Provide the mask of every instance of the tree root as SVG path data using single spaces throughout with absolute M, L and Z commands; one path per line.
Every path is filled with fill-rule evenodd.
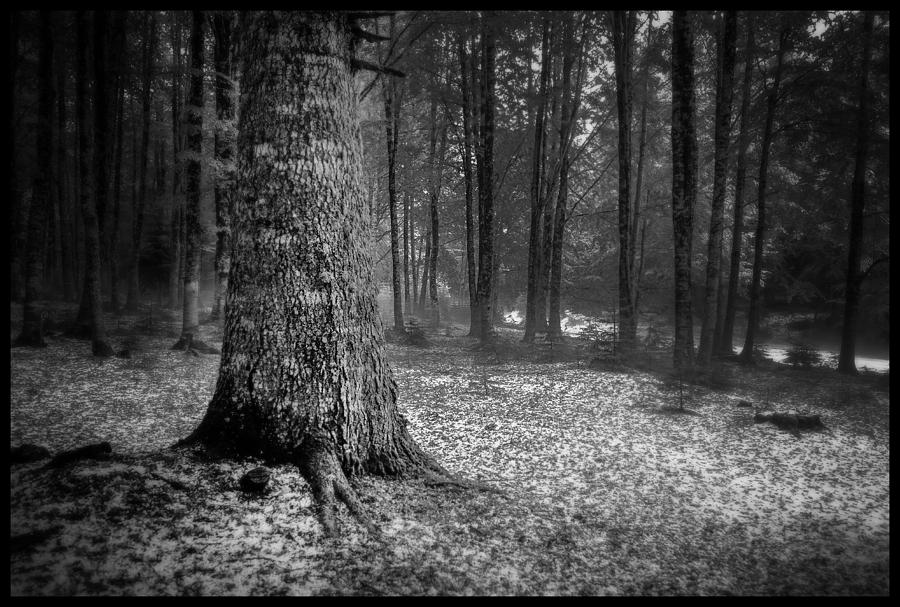
M 378 529 L 366 511 L 343 471 L 340 464 L 329 443 L 316 437 L 310 437 L 305 441 L 298 464 L 301 473 L 310 485 L 316 506 L 317 513 L 328 537 L 335 537 L 338 532 L 336 516 L 338 504 L 338 500 L 344 503 L 355 518 L 372 534 L 379 535 Z

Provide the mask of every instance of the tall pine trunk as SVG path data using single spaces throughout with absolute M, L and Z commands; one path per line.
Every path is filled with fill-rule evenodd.
M 715 339 L 714 332 L 716 320 L 719 288 L 726 178 L 728 147 L 730 136 L 730 129 L 736 34 L 736 11 L 725 11 L 718 51 L 714 145 L 714 173 L 707 255 L 707 260 L 704 311 L 701 328 L 701 335 L 697 355 L 697 363 L 705 367 L 711 362 Z
M 139 187 L 132 222 L 132 247 L 126 309 L 130 311 L 137 311 L 140 301 L 140 258 L 144 216 L 144 209 L 146 205 L 147 187 L 148 156 L 150 133 L 151 91 L 156 40 L 156 16 L 152 11 L 146 15 L 142 59 L 142 131 L 141 146 L 139 158 Z
M 754 59 L 754 29 L 752 12 L 748 11 L 744 14 L 746 18 L 747 35 L 742 90 L 741 119 L 738 140 L 738 152 L 735 181 L 734 218 L 733 222 L 727 300 L 721 336 L 720 351 L 722 355 L 733 355 L 733 339 L 741 261 L 744 215 L 744 191 L 745 187 L 750 118 L 752 73 Z
M 842 337 L 838 366 L 838 371 L 844 374 L 854 375 L 858 373 L 855 363 L 856 330 L 862 277 L 860 273 L 860 262 L 863 234 L 863 222 L 865 203 L 865 187 L 869 134 L 868 98 L 869 94 L 868 74 L 872 50 L 872 34 L 874 15 L 873 11 L 866 11 L 863 20 L 863 53 L 859 86 L 859 104 L 857 124 L 857 138 L 855 167 L 851 190 L 851 206 L 847 272 Z
M 43 339 L 42 312 L 39 302 L 43 297 L 43 276 L 46 242 L 45 225 L 50 203 L 50 177 L 52 169 L 53 146 L 52 116 L 54 101 L 54 93 L 52 76 L 53 46 L 53 37 L 50 11 L 39 11 L 38 91 L 38 102 L 36 153 L 38 166 L 35 174 L 31 206 L 28 218 L 25 257 L 25 279 L 22 328 L 15 345 L 42 347 L 46 345 Z
M 768 94 L 766 119 L 761 147 L 759 176 L 758 181 L 757 224 L 755 233 L 754 258 L 750 291 L 746 334 L 743 348 L 740 357 L 743 362 L 748 363 L 753 362 L 753 354 L 760 313 L 761 277 L 764 251 L 766 212 L 766 202 L 769 156 L 773 138 L 774 120 L 777 104 L 783 61 L 789 33 L 785 26 L 780 34 L 773 85 Z
M 400 105 L 395 81 L 387 76 L 382 85 L 388 171 L 388 201 L 390 228 L 390 243 L 392 278 L 393 309 L 394 331 L 397 335 L 405 334 L 401 288 L 399 241 L 399 230 L 397 213 L 396 156 L 398 146 Z M 390 38 L 394 33 L 394 18 L 392 14 L 390 21 Z
M 200 221 L 201 176 L 203 92 L 203 72 L 204 54 L 203 31 L 204 16 L 202 11 L 194 10 L 192 16 L 191 47 L 191 70 L 189 102 L 186 108 L 183 127 L 185 131 L 188 155 L 186 166 L 185 240 L 183 307 L 181 336 L 173 348 L 187 347 L 198 344 L 199 314 L 199 289 L 202 228 Z
M 242 84 L 238 149 L 238 195 L 236 199 L 233 254 L 225 322 L 224 346 L 216 390 L 202 423 L 185 442 L 199 441 L 234 453 L 261 455 L 275 461 L 297 463 L 312 489 L 326 531 L 335 531 L 335 497 L 345 502 L 357 518 L 368 519 L 347 477 L 354 474 L 408 475 L 442 470 L 410 437 L 396 404 L 397 387 L 384 354 L 383 333 L 377 306 L 372 262 L 366 242 L 368 217 L 361 177 L 363 159 L 354 80 L 349 63 L 351 25 L 346 14 L 292 11 L 283 13 L 253 12 L 241 18 Z M 302 146 L 287 145 L 292 131 L 306 136 Z
M 124 76 L 127 59 L 125 53 L 127 47 L 125 43 L 126 11 L 116 11 L 113 26 L 113 53 L 118 59 L 115 76 L 116 129 L 115 136 L 115 149 L 113 165 L 114 174 L 113 183 L 113 214 L 109 242 L 110 301 L 113 312 L 119 312 L 121 305 L 119 287 L 119 270 L 118 257 L 121 203 L 122 199 L 122 184 L 125 110 L 124 102 L 125 84 Z
M 466 265 L 468 293 L 469 297 L 470 323 L 469 336 L 478 336 L 478 324 L 479 320 L 476 279 L 477 273 L 477 264 L 475 244 L 474 184 L 472 170 L 473 126 L 474 119 L 470 87 L 471 59 L 466 51 L 464 34 L 459 33 L 457 40 L 457 49 L 460 66 L 460 75 L 462 98 L 463 139 L 462 154 L 462 160 L 465 188 Z
M 538 324 L 538 290 L 540 289 L 541 245 L 543 206 L 544 201 L 542 197 L 545 136 L 545 115 L 550 73 L 550 36 L 551 24 L 549 16 L 544 15 L 543 20 L 541 50 L 541 69 L 538 90 L 538 105 L 535 115 L 535 119 L 530 197 L 531 207 L 529 237 L 529 246 L 526 300 L 525 327 L 523 341 L 529 343 L 533 342 Z
M 673 11 L 672 76 L 672 124 L 671 131 L 673 162 L 672 208 L 673 212 L 675 305 L 675 333 L 673 359 L 676 368 L 681 369 L 693 367 L 693 322 L 691 308 L 691 280 L 692 224 L 693 208 L 696 196 L 696 141 L 694 123 L 694 77 L 693 68 L 694 50 L 693 29 L 690 16 L 686 10 Z
M 181 27 L 178 11 L 172 11 L 171 42 L 173 53 L 173 59 L 171 95 L 172 164 L 173 168 L 172 193 L 171 197 L 172 205 L 172 212 L 170 224 L 170 230 L 173 254 L 169 272 L 169 295 L 168 308 L 177 309 L 181 304 L 181 263 L 182 259 L 181 234 L 182 212 L 181 189 L 181 162 L 179 158 L 181 150 L 181 114 L 182 110 L 181 89 Z
M 233 85 L 234 75 L 231 58 L 232 15 L 225 11 L 218 11 L 213 15 L 212 22 L 215 38 L 214 52 L 216 120 L 214 140 L 214 151 L 216 163 L 214 196 L 215 200 L 216 232 L 215 267 L 215 288 L 211 319 L 216 320 L 224 318 L 225 296 L 229 272 L 230 258 L 230 216 L 233 205 L 234 165 L 236 134 Z
M 493 333 L 493 311 L 492 289 L 494 263 L 493 238 L 494 209 L 493 200 L 494 95 L 495 81 L 495 15 L 487 10 L 482 17 L 482 92 L 481 115 L 482 121 L 481 132 L 483 161 L 481 186 L 479 194 L 479 222 L 478 297 L 480 316 L 480 338 L 483 343 L 489 341 Z
M 632 110 L 632 33 L 631 23 L 634 17 L 629 17 L 626 11 L 613 11 L 613 43 L 616 78 L 616 93 L 618 120 L 618 164 L 619 168 L 618 189 L 618 221 L 619 243 L 618 281 L 619 323 L 619 341 L 623 350 L 630 351 L 634 346 L 636 327 L 634 315 L 631 276 L 634 244 L 631 239 L 631 177 L 632 149 L 631 132 Z

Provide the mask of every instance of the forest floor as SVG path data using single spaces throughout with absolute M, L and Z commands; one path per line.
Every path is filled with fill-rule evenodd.
M 637 364 L 592 359 L 584 341 L 524 348 L 515 330 L 501 329 L 498 347 L 483 351 L 456 326 L 429 337 L 430 348 L 387 346 L 399 388 L 399 404 L 415 440 L 451 471 L 497 488 L 500 492 L 434 487 L 417 480 L 356 479 L 355 484 L 381 533 L 373 536 L 341 510 L 340 536 L 327 539 L 313 513 L 309 489 L 294 466 L 273 467 L 270 492 L 250 499 L 236 487 L 242 473 L 261 462 L 207 461 L 191 451 L 165 449 L 199 423 L 215 384 L 219 356 L 169 351 L 178 334 L 175 319 L 132 320 L 111 327 L 117 350 L 127 340 L 134 357 L 101 360 L 91 357 L 89 343 L 51 335 L 47 349 L 11 348 L 11 445 L 36 442 L 54 452 L 97 441 L 111 441 L 114 455 L 104 460 L 84 460 L 53 471 L 40 462 L 11 466 L 11 595 L 126 594 L 379 595 L 383 594 L 818 595 L 889 595 L 889 386 L 882 376 L 842 377 L 831 371 L 766 364 L 750 368 L 724 363 L 706 385 L 684 384 L 657 370 L 651 354 Z M 762 409 L 821 415 L 826 431 L 793 433 L 752 419 Z M 201 337 L 220 347 L 221 329 L 205 324 Z M 693 414 L 673 412 L 680 399 Z

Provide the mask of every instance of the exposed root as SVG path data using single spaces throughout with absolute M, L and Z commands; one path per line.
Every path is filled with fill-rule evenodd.
M 366 527 L 369 532 L 378 535 L 378 530 L 363 506 L 343 471 L 333 450 L 328 442 L 317 437 L 310 437 L 305 441 L 298 464 L 301 473 L 310 485 L 318 515 L 327 535 L 334 538 L 338 532 L 336 514 L 339 500 L 345 504 L 353 516 Z

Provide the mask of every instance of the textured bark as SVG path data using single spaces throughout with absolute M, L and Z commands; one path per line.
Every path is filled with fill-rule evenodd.
M 80 195 L 85 231 L 85 253 L 86 261 L 84 291 L 87 304 L 93 355 L 110 357 L 115 353 L 107 342 L 102 310 L 101 289 L 101 243 L 98 218 L 99 206 L 97 202 L 107 186 L 105 172 L 96 170 L 105 163 L 104 146 L 102 142 L 105 137 L 105 128 L 97 126 L 105 121 L 97 108 L 106 105 L 99 101 L 104 94 L 103 87 L 97 87 L 94 102 L 95 114 L 94 118 L 93 147 L 87 130 L 88 118 L 87 80 L 88 32 L 87 18 L 84 11 L 79 11 L 77 18 L 77 78 L 76 100 L 79 126 L 80 174 L 81 190 Z M 95 12 L 95 29 L 105 30 L 105 24 L 100 12 Z M 102 54 L 104 37 L 95 37 L 95 45 L 100 43 L 100 48 L 95 47 L 96 54 Z M 94 183 L 91 184 L 91 170 L 89 152 L 93 148 Z
M 361 178 L 362 154 L 356 91 L 350 66 L 350 23 L 346 15 L 292 11 L 248 13 L 241 24 L 242 86 L 237 162 L 239 191 L 235 206 L 232 268 L 227 297 L 224 345 L 216 390 L 203 421 L 186 442 L 200 441 L 233 453 L 261 455 L 277 462 L 296 462 L 312 487 L 326 530 L 333 530 L 335 497 L 362 512 L 345 477 L 364 472 L 391 475 L 413 475 L 440 467 L 414 443 L 396 406 L 396 385 L 383 353 L 383 334 L 377 307 L 372 262 L 366 242 L 368 217 Z
M 754 29 L 752 13 L 748 11 L 746 15 L 747 36 L 742 91 L 741 119 L 738 140 L 738 153 L 735 180 L 734 219 L 733 223 L 727 301 L 721 336 L 720 353 L 724 355 L 733 355 L 733 337 L 738 285 L 739 281 L 744 219 L 744 194 L 749 136 L 752 71 L 755 50 L 754 37 Z
M 463 138 L 462 159 L 465 189 L 466 264 L 468 293 L 469 294 L 470 324 L 469 336 L 478 336 L 478 324 L 480 320 L 478 309 L 477 290 L 477 264 L 475 242 L 474 186 L 472 170 L 473 126 L 474 119 L 470 80 L 471 70 L 470 63 L 471 59 L 466 51 L 464 34 L 459 33 L 457 39 L 457 50 L 460 67 L 460 75 L 462 99 Z
M 410 226 L 410 195 L 408 191 L 404 191 L 403 221 L 403 264 L 405 313 L 411 314 L 410 301 L 410 284 L 409 263 L 411 255 Z
M 156 18 L 154 12 L 148 12 L 146 18 L 142 57 L 142 134 L 139 158 L 139 188 L 132 220 L 132 246 L 126 309 L 136 311 L 140 303 L 140 279 L 139 275 L 141 243 L 147 192 L 147 176 L 150 133 L 151 91 L 156 43 Z
M 719 44 L 717 63 L 716 109 L 714 141 L 714 174 L 707 253 L 707 260 L 704 311 L 701 328 L 701 335 L 697 355 L 697 363 L 706 367 L 711 361 L 715 340 L 714 333 L 718 302 L 726 181 L 727 159 L 730 130 L 736 34 L 736 11 L 725 11 L 721 37 Z
M 43 340 L 42 321 L 42 312 L 38 302 L 44 293 L 42 283 L 46 245 L 45 224 L 50 204 L 50 181 L 53 146 L 52 116 L 54 101 L 54 93 L 52 76 L 53 40 L 50 11 L 39 11 L 38 88 L 39 92 L 36 149 L 38 165 L 34 180 L 31 206 L 28 218 L 27 240 L 25 262 L 25 285 L 23 307 L 23 322 L 21 332 L 16 341 L 16 345 L 41 347 L 46 345 Z
M 692 367 L 693 363 L 693 337 L 691 303 L 691 256 L 693 207 L 696 196 L 696 142 L 694 126 L 694 111 L 693 36 L 691 18 L 687 11 L 673 11 L 672 77 L 672 127 L 673 179 L 672 196 L 674 247 L 675 315 L 675 333 L 673 359 L 676 368 Z
M 633 348 L 636 328 L 632 297 L 631 273 L 633 262 L 633 243 L 631 239 L 631 161 L 632 152 L 631 132 L 632 110 L 632 29 L 629 24 L 633 18 L 629 18 L 626 11 L 613 11 L 613 44 L 616 81 L 616 92 L 618 123 L 618 221 L 619 243 L 618 281 L 619 321 L 619 343 L 626 352 Z
M 540 279 L 542 222 L 543 210 L 542 185 L 544 159 L 545 125 L 544 127 L 550 72 L 550 17 L 545 15 L 543 19 L 541 51 L 541 69 L 538 88 L 538 105 L 535 116 L 534 138 L 532 156 L 532 173 L 530 195 L 530 205 L 531 209 L 529 235 L 528 273 L 527 280 L 525 326 L 523 341 L 529 343 L 533 342 L 537 325 L 537 302 Z
M 186 166 L 185 242 L 183 307 L 181 336 L 175 347 L 179 346 L 183 341 L 192 339 L 196 342 L 199 325 L 199 302 L 200 259 L 202 239 L 202 227 L 200 223 L 200 197 L 202 140 L 203 80 L 204 47 L 203 40 L 203 29 L 204 17 L 202 11 L 193 11 L 191 39 L 191 72 L 189 102 L 186 108 L 183 128 L 186 135 L 186 147 L 188 154 Z
M 212 17 L 212 25 L 215 37 L 214 55 L 215 77 L 216 120 L 214 142 L 214 151 L 216 163 L 214 192 L 216 221 L 215 288 L 211 318 L 216 320 L 224 317 L 225 294 L 227 289 L 230 261 L 230 217 L 233 206 L 234 166 L 236 135 L 233 82 L 234 78 L 231 57 L 232 17 L 227 11 L 217 11 Z
M 765 234 L 766 210 L 766 193 L 769 157 L 773 136 L 773 128 L 784 56 L 789 33 L 786 26 L 780 34 L 773 85 L 768 94 L 766 119 L 761 146 L 757 204 L 757 224 L 755 234 L 753 271 L 749 297 L 749 305 L 746 336 L 740 357 L 742 361 L 748 363 L 752 362 L 759 317 L 761 282 Z
M 869 136 L 868 95 L 869 97 L 868 74 L 872 50 L 872 34 L 874 13 L 866 10 L 863 20 L 863 53 L 858 93 L 859 99 L 855 168 L 851 189 L 850 227 L 848 249 L 848 263 L 841 347 L 839 356 L 838 371 L 844 374 L 854 375 L 858 373 L 855 363 L 855 353 L 856 331 L 862 275 L 860 273 L 860 263 L 863 235 L 863 222 L 865 203 L 865 186 Z
M 479 256 L 478 263 L 479 273 L 477 285 L 480 317 L 480 338 L 483 343 L 491 339 L 493 331 L 491 290 L 494 266 L 493 237 L 494 210 L 493 199 L 494 100 L 495 70 L 494 14 L 487 10 L 482 17 L 482 83 L 481 124 L 482 172 L 481 185 L 479 193 Z

